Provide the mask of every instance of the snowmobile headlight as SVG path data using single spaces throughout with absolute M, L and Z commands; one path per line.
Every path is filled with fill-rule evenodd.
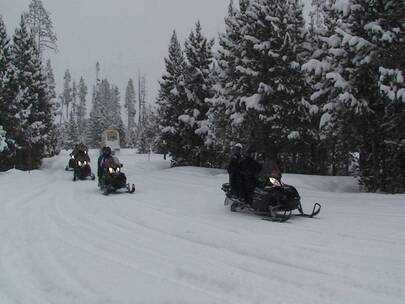
M 117 166 L 116 172 L 120 172 L 120 168 L 118 167 Z
M 277 186 L 281 186 L 281 184 L 278 179 L 277 179 L 273 177 L 269 177 L 269 180 L 272 185 Z
M 114 173 L 114 169 L 110 167 L 109 168 L 109 173 L 113 174 Z
M 79 166 L 82 166 L 82 162 L 80 161 L 78 162 Z
M 87 165 L 87 161 L 84 161 L 83 164 L 86 165 Z
M 75 158 L 74 155 L 71 155 L 71 159 L 74 159 Z

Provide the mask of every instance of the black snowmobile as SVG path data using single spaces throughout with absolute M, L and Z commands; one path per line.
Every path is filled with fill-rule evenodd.
M 273 177 L 269 177 L 266 182 L 260 185 L 255 188 L 251 199 L 251 203 L 247 203 L 245 198 L 233 196 L 230 183 L 226 183 L 221 186 L 226 195 L 224 205 L 231 205 L 230 209 L 234 212 L 245 210 L 248 210 L 256 214 L 266 216 L 262 219 L 266 220 L 280 222 L 284 222 L 288 220 L 293 216 L 309 217 L 311 218 L 315 216 L 320 212 L 321 206 L 320 204 L 316 203 L 313 207 L 312 213 L 308 214 L 304 213 L 300 200 L 300 196 L 295 187 L 282 183 L 281 180 Z M 293 214 L 293 210 L 298 210 L 299 214 Z
M 120 169 L 124 166 L 121 164 L 119 164 L 112 159 L 106 163 L 99 185 L 101 190 L 102 190 L 104 195 L 108 195 L 109 194 L 117 191 L 117 190 L 125 188 L 127 193 L 135 193 L 135 185 L 133 184 L 131 185 L 127 182 L 125 174 Z
M 68 164 L 65 168 L 66 171 L 73 171 L 75 168 L 77 163 L 76 158 L 79 153 L 82 153 L 88 156 L 88 150 L 87 146 L 81 143 L 76 145 L 75 146 L 73 150 L 69 155 L 70 157 L 68 163 Z
M 86 151 L 80 151 L 75 155 L 74 162 L 75 160 L 73 176 L 73 181 L 79 180 L 83 180 L 89 178 L 92 180 L 95 180 L 95 175 L 92 173 L 90 165 L 90 159 Z

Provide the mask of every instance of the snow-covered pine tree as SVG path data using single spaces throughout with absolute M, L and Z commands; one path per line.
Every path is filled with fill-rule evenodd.
M 78 143 L 81 139 L 83 134 L 80 133 L 79 130 L 77 112 L 77 89 L 75 81 L 73 79 L 72 84 L 70 89 L 71 93 L 70 94 L 71 101 L 70 102 L 70 110 L 69 114 L 66 119 L 63 130 L 64 131 L 63 140 L 63 145 L 65 150 L 73 149 L 74 145 Z
M 90 116 L 88 124 L 86 128 L 86 142 L 89 147 L 94 148 L 99 148 L 101 140 L 101 133 L 104 127 L 102 120 L 102 114 L 103 110 L 101 109 L 102 105 L 99 100 L 98 93 L 98 86 L 94 85 L 92 95 L 92 107 L 90 112 Z
M 69 116 L 69 119 L 65 124 L 64 149 L 69 150 L 74 148 L 74 146 L 80 142 L 80 136 L 77 123 L 72 109 L 71 108 L 71 112 Z
M 108 123 L 109 121 L 111 127 L 113 127 L 118 130 L 120 138 L 120 142 L 121 146 L 125 146 L 125 127 L 122 120 L 121 113 L 120 94 L 118 86 L 112 84 L 111 89 L 111 100 L 107 101 L 108 106 L 107 107 L 109 116 L 108 117 Z
M 338 108 L 337 115 L 346 125 L 350 125 L 357 138 L 359 157 L 360 182 L 370 191 L 401 192 L 405 191 L 404 183 L 405 179 L 404 140 L 403 122 L 404 114 L 404 101 L 402 93 L 404 91 L 405 57 L 402 51 L 405 45 L 405 2 L 394 0 L 371 1 L 361 0 L 351 0 L 343 5 L 335 5 L 336 9 L 340 12 L 342 21 L 336 30 L 341 40 L 340 49 L 348 55 L 349 61 L 339 63 L 341 70 L 330 75 L 334 82 L 335 86 L 340 85 L 342 92 L 337 96 L 336 101 Z
M 77 122 L 77 110 L 78 104 L 77 102 L 78 92 L 75 79 L 72 81 L 72 85 L 71 98 L 72 98 L 71 103 L 71 108 L 70 115 L 73 115 Z M 70 117 L 69 118 L 70 120 Z
M 187 99 L 184 105 L 183 112 L 178 118 L 183 126 L 183 132 L 186 148 L 188 151 L 184 159 L 188 164 L 203 165 L 208 162 L 209 152 L 204 142 L 208 132 L 208 127 L 207 114 L 210 105 L 206 99 L 213 97 L 213 84 L 210 77 L 210 66 L 213 60 L 212 49 L 215 40 L 208 40 L 202 33 L 200 22 L 197 22 L 194 29 L 188 37 L 185 43 L 186 66 L 185 75 L 185 91 Z
M 146 76 L 139 73 L 138 78 L 138 127 L 138 134 L 141 132 L 144 124 L 146 107 L 147 107 L 146 102 L 147 93 L 146 92 Z
M 17 28 L 13 37 L 13 46 L 12 50 L 15 73 L 13 81 L 16 92 L 16 96 L 12 102 L 11 111 L 15 118 L 15 126 L 10 134 L 16 143 L 16 159 L 15 166 L 20 169 L 27 170 L 38 168 L 44 155 L 44 151 L 48 135 L 47 124 L 51 114 L 51 109 L 47 92 L 47 88 L 46 79 L 43 74 L 40 58 L 33 39 L 28 32 L 24 17 L 22 16 L 19 28 Z
M 102 79 L 98 85 L 94 86 L 93 101 L 93 107 L 90 113 L 89 129 L 90 133 L 90 138 L 89 146 L 96 148 L 100 146 L 101 140 L 101 134 L 106 128 L 110 127 L 110 123 L 108 120 L 108 100 L 111 100 L 111 90 L 110 85 L 107 79 Z
M 70 111 L 69 107 L 72 102 L 72 91 L 71 82 L 72 80 L 71 75 L 69 70 L 68 69 L 65 71 L 64 78 L 63 90 L 60 97 L 62 109 L 63 107 L 65 110 L 66 115 L 65 119 L 69 121 L 69 115 Z M 63 117 L 63 112 L 62 115 Z
M 321 142 L 318 161 L 320 173 L 323 173 L 324 161 L 328 166 L 328 173 L 333 175 L 348 174 L 350 159 L 350 148 L 348 144 L 351 140 L 354 143 L 353 131 L 349 125 L 345 124 L 343 117 L 337 116 L 339 106 L 335 99 L 341 92 L 341 82 L 335 86 L 335 77 L 341 70 L 341 66 L 346 64 L 349 60 L 348 54 L 340 47 L 341 43 L 341 39 L 336 32 L 336 30 L 340 17 L 339 13 L 336 9 L 336 0 L 327 0 L 324 4 L 323 26 L 318 27 L 313 24 L 311 26 L 311 34 L 313 52 L 309 59 L 303 66 L 303 70 L 307 73 L 309 83 L 311 87 L 311 102 L 315 104 L 319 109 L 319 113 L 312 116 L 312 129 L 315 135 L 318 128 Z
M 168 49 L 168 55 L 165 59 L 165 64 L 166 72 L 162 76 L 157 102 L 158 106 L 159 128 L 160 133 L 159 144 L 165 143 L 165 147 L 172 157 L 174 162 L 183 162 L 189 152 L 187 145 L 183 135 L 183 124 L 178 118 L 183 114 L 185 108 L 184 104 L 187 99 L 184 87 L 184 77 L 186 65 L 185 57 L 175 31 L 174 31 L 171 37 Z
M 99 84 L 94 86 L 93 90 L 93 101 L 92 99 L 93 106 L 91 111 L 87 133 L 87 141 L 90 146 L 96 148 L 100 148 L 101 138 L 101 134 L 106 128 L 113 127 L 119 131 L 121 140 L 125 138 L 125 129 L 121 117 L 120 94 L 117 86 L 111 85 L 107 79 L 102 79 Z
M 56 97 L 56 83 L 54 75 L 52 66 L 51 61 L 52 60 L 48 59 L 45 68 L 45 73 L 47 77 L 48 93 L 49 97 L 53 99 L 57 98 Z
M 148 105 L 145 110 L 145 115 L 144 126 L 141 133 L 140 132 L 139 138 L 137 144 L 137 150 L 139 154 L 145 154 L 150 152 L 154 152 L 159 149 L 158 144 L 159 144 L 158 139 L 159 130 L 158 117 L 156 112 Z
M 134 85 L 132 79 L 129 79 L 126 89 L 125 98 L 125 102 L 124 106 L 126 110 L 127 114 L 127 130 L 126 134 L 127 142 L 127 146 L 132 148 L 135 147 L 136 141 L 136 134 L 137 136 L 136 128 L 136 124 L 135 120 L 136 114 L 136 97 Z
M 211 160 L 217 167 L 224 167 L 229 160 L 230 151 L 233 143 L 240 142 L 244 143 L 246 139 L 243 128 L 239 128 L 239 119 L 232 119 L 237 110 L 236 108 L 237 104 L 236 100 L 240 97 L 242 88 L 237 87 L 237 79 L 242 76 L 236 67 L 240 65 L 243 50 L 241 30 L 247 22 L 246 10 L 249 2 L 241 0 L 239 4 L 239 11 L 234 5 L 233 0 L 231 0 L 228 9 L 228 15 L 225 19 L 225 32 L 219 35 L 219 46 L 215 58 L 216 63 L 212 71 L 211 79 L 215 83 L 214 88 L 215 94 L 213 98 L 209 100 L 210 104 L 210 108 L 208 112 L 209 130 L 206 140 L 206 144 L 215 151 L 215 160 Z M 235 124 L 230 122 L 235 120 Z
M 46 127 L 48 131 L 48 135 L 46 144 L 45 149 L 45 155 L 49 157 L 57 154 L 60 152 L 62 135 L 61 130 L 57 126 L 55 122 L 57 116 L 59 115 L 60 107 L 59 103 L 56 102 L 56 84 L 50 59 L 48 59 L 45 67 L 43 72 L 46 79 L 47 89 L 47 97 L 50 110 L 48 113 L 46 121 Z
M 336 146 L 336 136 L 334 136 L 333 128 L 327 128 L 329 125 L 325 119 L 330 116 L 325 106 L 329 101 L 328 92 L 334 88 L 329 86 L 325 75 L 332 70 L 331 57 L 329 50 L 330 45 L 334 41 L 333 37 L 338 19 L 336 14 L 332 7 L 336 0 L 312 0 L 311 20 L 309 28 L 309 39 L 311 46 L 310 54 L 301 69 L 306 73 L 308 85 L 310 88 L 310 101 L 313 106 L 313 111 L 310 112 L 310 123 L 308 127 L 308 136 L 307 140 L 310 147 L 310 151 L 308 158 L 311 165 L 311 173 L 316 174 L 337 174 L 336 154 L 334 152 Z
M 326 3 L 327 0 L 312 0 L 311 3 L 312 8 L 309 14 L 311 21 L 311 27 L 313 27 L 318 31 L 325 29 L 325 12 L 324 10 Z
M 11 138 L 6 134 L 14 125 L 14 118 L 10 110 L 10 102 L 13 98 L 14 93 L 12 87 L 13 71 L 11 54 L 10 41 L 7 34 L 6 27 L 1 16 L 0 17 L 0 125 L 2 129 L 2 148 L 0 152 L 0 171 L 4 171 L 13 167 L 14 163 L 14 146 Z
M 56 43 L 57 39 L 56 35 L 53 30 L 53 25 L 52 21 L 50 17 L 50 13 L 45 9 L 41 0 L 32 0 L 29 6 L 29 10 L 26 14 L 26 19 L 27 25 L 29 25 L 34 36 L 36 47 L 41 55 L 45 49 L 49 49 L 57 52 L 57 47 Z
M 250 130 L 250 143 L 254 145 L 255 150 L 265 152 L 265 170 L 270 170 L 281 153 L 294 144 L 298 146 L 306 132 L 311 105 L 305 98 L 307 91 L 304 73 L 300 70 L 306 54 L 305 43 L 306 31 L 302 11 L 302 7 L 297 0 L 279 1 L 255 0 L 247 8 L 247 14 L 248 19 L 242 31 L 243 56 L 240 63 L 236 68 L 240 74 L 236 82 L 242 93 L 240 98 L 237 102 L 236 111 L 233 117 L 241 122 L 246 130 Z
M 4 152 L 4 151 L 8 150 L 8 143 L 7 136 L 6 138 L 7 132 L 2 128 L 4 127 L 0 125 L 0 153 Z M 0 170 L 1 172 L 1 167 Z
M 80 136 L 80 139 L 83 143 L 85 140 L 85 134 L 86 130 L 85 126 L 86 106 L 86 102 L 88 91 L 88 90 L 83 77 L 81 77 L 79 81 L 78 88 L 78 104 L 76 113 L 77 121 L 78 128 Z

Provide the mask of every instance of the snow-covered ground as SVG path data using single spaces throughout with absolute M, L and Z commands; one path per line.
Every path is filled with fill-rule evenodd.
M 136 184 L 137 190 L 135 194 L 100 195 L 94 181 L 72 182 L 72 173 L 63 171 L 68 158 L 66 153 L 45 162 L 42 170 L 27 173 L 13 170 L 0 175 L 0 304 L 7 304 L 80 304 L 104 304 L 163 303 L 168 304 L 209 303 L 228 304 L 263 303 L 337 304 L 405 303 L 405 195 L 357 194 L 353 179 L 344 177 L 340 178 L 285 175 L 285 182 L 295 185 L 302 196 L 304 208 L 309 210 L 314 202 L 322 202 L 322 211 L 316 219 L 295 218 L 284 224 L 262 221 L 259 216 L 231 212 L 223 206 L 224 197 L 219 186 L 228 179 L 224 171 L 195 168 L 169 168 L 169 163 L 156 155 L 149 161 L 147 155 L 137 155 L 132 151 L 121 151 L 120 157 L 129 181 Z M 92 151 L 93 168 L 97 152 Z

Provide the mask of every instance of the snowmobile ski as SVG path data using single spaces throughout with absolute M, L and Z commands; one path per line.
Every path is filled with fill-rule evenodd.
M 298 208 L 299 214 L 294 214 L 294 216 L 305 217 L 312 218 L 317 215 L 320 211 L 321 209 L 321 205 L 319 203 L 315 203 L 313 207 L 312 213 L 309 214 L 305 213 L 304 212 L 301 204 L 299 204 Z
M 129 183 L 127 184 L 126 185 L 127 193 L 131 193 L 131 194 L 135 192 L 135 186 L 134 184 L 130 185 Z

